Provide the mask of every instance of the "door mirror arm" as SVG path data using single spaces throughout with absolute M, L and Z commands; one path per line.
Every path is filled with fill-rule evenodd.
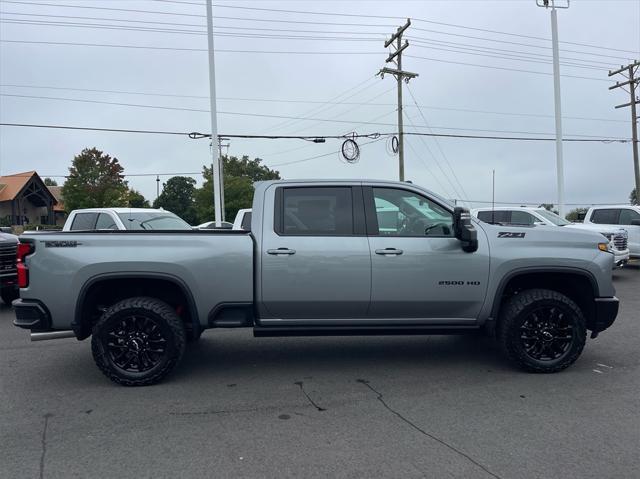
M 454 235 L 461 242 L 462 250 L 469 253 L 474 252 L 478 249 L 477 231 L 471 221 L 471 217 L 468 209 L 461 207 L 454 207 L 453 220 Z

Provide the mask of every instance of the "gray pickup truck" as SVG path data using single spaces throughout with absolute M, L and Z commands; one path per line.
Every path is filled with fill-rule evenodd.
M 556 372 L 572 364 L 580 356 L 589 329 L 593 337 L 613 324 L 619 307 L 612 282 L 613 257 L 603 236 L 595 232 L 545 227 L 503 227 L 478 222 L 465 210 L 416 185 L 395 181 L 275 181 L 256 183 L 251 230 L 141 231 L 82 231 L 22 234 L 18 257 L 21 299 L 14 302 L 16 326 L 31 330 L 32 339 L 72 337 L 82 340 L 91 336 L 94 360 L 105 375 L 117 383 L 131 386 L 157 383 L 179 363 L 188 341 L 198 339 L 204 329 L 250 327 L 256 336 L 439 334 L 485 332 L 497 338 L 508 359 L 527 372 Z

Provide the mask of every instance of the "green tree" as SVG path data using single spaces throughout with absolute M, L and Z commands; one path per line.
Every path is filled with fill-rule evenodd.
M 271 169 L 261 164 L 262 159 L 256 158 L 252 160 L 247 156 L 237 157 L 224 155 L 222 158 L 224 171 L 224 183 L 225 217 L 227 221 L 233 221 L 239 209 L 250 208 L 252 204 L 254 189 L 253 182 L 277 179 L 281 178 L 279 172 Z M 201 222 L 214 220 L 213 192 L 212 187 L 212 168 L 203 165 L 204 185 L 196 191 L 196 200 L 197 212 Z
M 47 186 L 58 186 L 58 182 L 51 178 L 49 178 L 48 177 L 44 179 L 44 184 Z
M 123 168 L 116 159 L 95 148 L 85 149 L 73 159 L 72 165 L 69 169 L 69 176 L 62 187 L 62 195 L 65 201 L 65 208 L 69 211 L 80 208 L 113 207 L 127 206 L 128 200 L 127 196 L 128 190 L 127 183 L 124 179 Z
M 584 216 L 588 210 L 588 208 L 575 208 L 567 213 L 566 218 L 568 221 L 575 222 L 581 222 L 584 217 Z
M 629 198 L 631 204 L 634 205 L 640 205 L 640 198 L 638 198 L 638 196 L 635 187 L 631 192 Z
M 196 190 L 196 182 L 193 178 L 181 176 L 176 176 L 171 178 L 165 183 L 163 183 L 163 188 L 162 192 L 152 205 L 156 208 L 162 208 L 176 214 L 190 224 L 194 225 L 198 223 L 198 217 L 196 213 L 196 206 L 194 197 Z
M 128 206 L 131 208 L 149 208 L 150 204 L 148 200 L 146 200 L 144 196 L 138 191 L 133 189 L 128 190 Z

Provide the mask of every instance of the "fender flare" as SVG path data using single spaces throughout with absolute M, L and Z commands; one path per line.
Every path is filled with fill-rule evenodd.
M 124 272 L 102 273 L 91 277 L 85 282 L 80 290 L 76 303 L 74 312 L 74 316 L 71 327 L 78 339 L 85 339 L 90 335 L 90 331 L 85 331 L 85 326 L 82 320 L 82 309 L 86 299 L 86 294 L 92 286 L 101 281 L 116 279 L 158 279 L 168 281 L 178 286 L 187 299 L 194 330 L 199 333 L 202 329 L 199 320 L 198 310 L 193 295 L 185 282 L 180 278 L 166 273 L 144 272 L 135 272 Z

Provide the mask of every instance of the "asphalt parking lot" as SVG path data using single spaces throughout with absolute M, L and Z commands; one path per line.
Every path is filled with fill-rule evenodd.
M 162 384 L 145 388 L 124 388 L 109 382 L 94 365 L 88 343 L 69 339 L 30 344 L 27 333 L 11 326 L 12 310 L 3 306 L 0 317 L 0 478 L 136 477 L 276 477 L 585 478 L 638 478 L 640 459 L 640 269 L 636 266 L 614 273 L 622 310 L 615 325 L 595 340 L 589 340 L 581 358 L 569 369 L 556 375 L 534 375 L 518 372 L 505 363 L 491 339 L 472 337 L 253 338 L 249 330 L 208 331 L 187 353 L 180 367 Z

